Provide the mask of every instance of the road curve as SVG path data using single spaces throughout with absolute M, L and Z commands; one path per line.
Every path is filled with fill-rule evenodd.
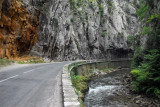
M 38 64 L 28 65 L 24 66 L 24 65 L 16 67 L 18 66 L 16 65 L 7 69 L 1 69 L 0 72 L 0 107 L 62 107 L 62 102 L 61 89 L 60 84 L 61 86 L 61 72 L 64 65 L 68 63 L 69 62 L 64 62 L 60 63 L 54 63 Z

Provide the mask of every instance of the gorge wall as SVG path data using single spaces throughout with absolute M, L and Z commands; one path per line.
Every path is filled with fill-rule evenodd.
M 62 60 L 88 59 L 94 59 L 110 57 L 126 57 L 130 51 L 130 49 L 127 45 L 127 36 L 136 34 L 138 29 L 138 25 L 136 15 L 136 7 L 139 1 L 135 0 L 51 0 L 47 1 L 41 5 L 40 23 L 40 26 L 38 42 L 34 47 L 31 54 L 37 54 L 37 55 L 53 59 Z M 37 6 L 35 1 L 34 5 Z
M 32 11 L 31 12 L 28 8 L 27 10 L 27 5 L 22 2 L 19 0 L 1 0 L 0 3 L 0 58 L 9 58 L 18 57 L 24 55 L 28 55 L 33 46 L 37 41 L 38 33 L 39 17 L 38 12 Z
M 27 9 L 33 17 L 36 21 L 29 21 L 30 19 L 26 18 L 27 22 L 29 22 L 35 30 L 31 33 L 30 39 L 22 40 L 28 37 L 27 34 L 30 34 L 30 33 L 26 33 L 26 36 L 21 36 L 23 35 L 18 36 L 19 40 L 15 38 L 14 46 L 18 49 L 25 50 L 31 54 L 29 55 L 35 55 L 47 58 L 58 60 L 64 60 L 87 59 L 111 58 L 118 57 L 128 57 L 128 53 L 131 53 L 131 48 L 127 44 L 127 38 L 129 35 L 133 35 L 137 33 L 138 29 L 138 25 L 136 15 L 136 9 L 138 5 L 138 0 L 28 0 L 21 0 L 25 4 Z M 37 22 L 38 18 L 39 16 L 39 24 L 38 39 L 36 43 L 38 23 Z M 25 41 L 26 45 L 21 47 L 19 43 L 20 41 Z M 24 26 L 21 23 L 19 29 L 23 29 Z M 3 6 L 0 5 L 0 9 L 3 10 Z M 12 31 L 6 31 L 11 33 L 13 36 Z M 17 32 L 24 30 L 16 30 Z M 2 17 L 3 12 L 2 10 L 1 15 Z M 17 0 L 11 0 L 14 1 L 19 1 Z M 6 29 L 8 28 L 0 27 Z M 31 38 L 36 38 L 32 40 Z M 35 46 L 33 44 L 36 42 Z M 18 40 L 19 42 L 15 42 Z M 8 1 L 10 0 L 3 0 Z

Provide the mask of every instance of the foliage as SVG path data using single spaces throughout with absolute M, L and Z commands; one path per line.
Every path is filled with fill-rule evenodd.
M 78 95 L 78 100 L 80 101 L 81 105 L 81 107 L 84 107 L 84 102 L 83 104 L 85 92 L 89 91 L 88 90 L 87 82 L 91 79 L 91 76 L 87 75 L 85 76 L 75 75 L 71 75 L 72 83 L 73 87 L 75 87 L 76 91 L 76 92 Z M 91 73 L 94 71 L 90 70 Z
M 136 69 L 135 69 L 131 71 L 131 74 L 136 77 L 140 75 L 140 70 Z
M 135 51 L 132 64 L 132 68 L 136 69 L 134 70 L 132 70 L 131 73 L 132 74 L 135 81 L 132 82 L 132 87 L 133 91 L 144 93 L 147 95 L 155 97 L 159 99 L 160 99 L 160 57 L 160 15 L 159 11 L 158 11 L 156 6 L 154 6 L 154 2 L 151 0 L 140 0 L 141 4 L 141 6 L 137 12 L 137 14 L 140 20 L 141 20 L 145 23 L 142 25 L 145 25 L 142 31 L 141 35 L 145 35 L 146 40 L 147 38 L 146 45 L 142 50 L 142 48 L 136 44 L 137 45 Z M 140 41 L 140 38 L 139 38 L 135 41 Z M 143 37 L 141 36 L 141 38 L 145 38 Z
M 45 63 L 45 61 L 41 58 L 34 56 L 25 56 L 21 57 L 12 59 L 13 60 L 19 64 L 27 64 L 40 63 Z
M 93 73 L 95 71 L 92 69 L 90 69 L 90 73 Z
M 0 67 L 12 64 L 13 62 L 14 64 L 14 61 L 6 59 L 0 59 Z
M 149 17 L 147 22 L 150 23 L 150 22 L 154 22 L 160 19 L 160 15 L 158 14 L 154 14 Z
M 46 63 L 42 60 L 28 60 L 26 61 L 15 61 L 19 64 L 33 64 L 42 63 Z
M 74 0 L 69 0 L 70 4 L 72 9 L 75 8 L 76 1 Z
M 115 70 L 112 68 L 106 68 L 100 71 L 103 72 L 107 72 Z
M 144 58 L 144 50 L 139 46 L 140 47 L 136 47 L 135 52 L 133 58 L 132 64 L 132 68 L 135 68 L 139 66 L 142 62 Z
M 150 27 L 144 27 L 142 31 L 142 35 L 151 34 L 153 33 Z
M 75 75 L 74 77 L 73 75 L 72 82 L 74 87 L 78 90 L 83 93 L 87 91 L 88 89 L 87 85 L 87 81 L 90 79 L 84 76 Z
M 74 18 L 71 18 L 71 21 L 72 23 L 76 21 L 75 20 Z
M 103 8 L 102 4 L 99 4 L 99 12 L 102 18 L 103 14 Z
M 93 9 L 94 5 L 93 2 L 89 2 L 88 4 L 91 9 Z
M 113 1 L 108 1 L 108 11 L 111 15 L 112 12 L 113 15 L 113 10 L 115 9 Z
M 153 49 L 155 50 L 150 50 L 150 52 L 144 56 L 143 64 L 142 62 L 139 67 L 140 70 L 133 70 L 132 69 L 131 74 L 134 76 L 135 80 L 136 81 L 132 82 L 132 87 L 134 91 L 143 92 L 147 94 L 148 95 L 154 96 L 160 99 L 160 85 L 159 87 L 160 81 L 160 50 Z
M 135 45 L 136 44 L 137 36 L 132 35 L 128 35 L 130 36 L 127 36 L 127 44 L 130 45 Z
M 13 63 L 23 64 L 27 64 L 38 63 L 44 63 L 46 62 L 42 60 L 44 59 L 37 57 L 30 57 L 24 56 L 26 57 L 12 58 L 11 60 L 5 59 L 0 59 L 0 67 L 10 65 Z
M 142 20 L 144 17 L 149 16 L 147 15 L 148 13 L 149 8 L 148 5 L 144 4 L 144 5 L 140 7 L 141 8 L 137 11 L 137 15 L 140 17 L 138 18 Z
M 101 36 L 104 37 L 106 36 L 107 32 L 108 31 L 103 31 Z

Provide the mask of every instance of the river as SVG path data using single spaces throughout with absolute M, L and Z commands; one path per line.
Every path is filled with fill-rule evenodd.
M 89 85 L 89 91 L 86 93 L 84 101 L 85 107 L 140 107 L 132 101 L 132 97 L 133 97 L 130 93 L 129 95 L 129 91 L 125 86 L 123 80 L 125 74 L 128 73 L 129 73 L 130 70 L 119 70 L 108 74 L 107 75 L 93 78 L 91 82 L 87 84 Z

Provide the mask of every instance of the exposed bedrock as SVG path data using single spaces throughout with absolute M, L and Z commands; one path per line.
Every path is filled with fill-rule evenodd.
M 128 57 L 128 55 L 132 50 L 127 44 L 127 37 L 130 35 L 135 35 L 138 30 L 138 26 L 136 14 L 136 9 L 138 5 L 137 0 L 20 0 L 1 0 L 0 4 L 1 22 L 6 21 L 5 25 L 1 23 L 1 35 L 0 45 L 3 45 L 1 49 L 1 56 L 7 56 L 7 57 L 19 55 L 25 54 L 36 55 L 47 58 L 58 60 L 64 60 L 87 59 L 92 59 L 124 57 Z M 16 6 L 20 5 L 17 3 L 25 4 L 20 8 L 23 8 L 24 12 L 18 10 L 22 9 L 12 9 L 13 12 L 8 11 L 12 6 L 8 5 L 12 2 L 19 2 L 14 4 Z M 10 27 L 9 20 L 13 20 L 15 22 L 14 27 Z M 8 39 L 10 37 L 12 42 L 7 42 Z M 7 17 L 7 21 L 3 19 L 2 17 Z M 6 44 L 10 44 L 11 48 L 6 48 L 10 46 Z M 38 34 L 38 40 L 36 39 Z M 9 55 L 6 55 L 8 51 Z M 38 25 L 38 20 L 39 22 L 39 28 Z M 5 5 L 7 2 L 7 6 Z M 29 26 L 29 28 L 25 27 Z
M 138 25 L 136 15 L 136 7 L 138 3 L 137 0 L 79 0 L 53 0 L 49 1 L 40 0 L 39 5 L 40 6 L 36 5 L 36 2 L 33 2 L 34 6 L 40 9 L 41 12 L 40 17 L 40 23 L 38 43 L 34 47 L 31 54 L 35 54 L 44 57 L 60 60 L 65 60 L 86 59 L 95 59 L 113 57 L 127 57 L 131 50 L 127 45 L 127 36 L 137 34 Z
M 33 46 L 37 41 L 38 34 L 39 16 L 39 12 L 34 11 L 34 12 L 27 9 L 27 5 L 22 2 L 23 1 L 17 0 L 1 0 L 0 3 L 0 58 L 10 58 L 17 57 L 25 55 L 28 55 Z

